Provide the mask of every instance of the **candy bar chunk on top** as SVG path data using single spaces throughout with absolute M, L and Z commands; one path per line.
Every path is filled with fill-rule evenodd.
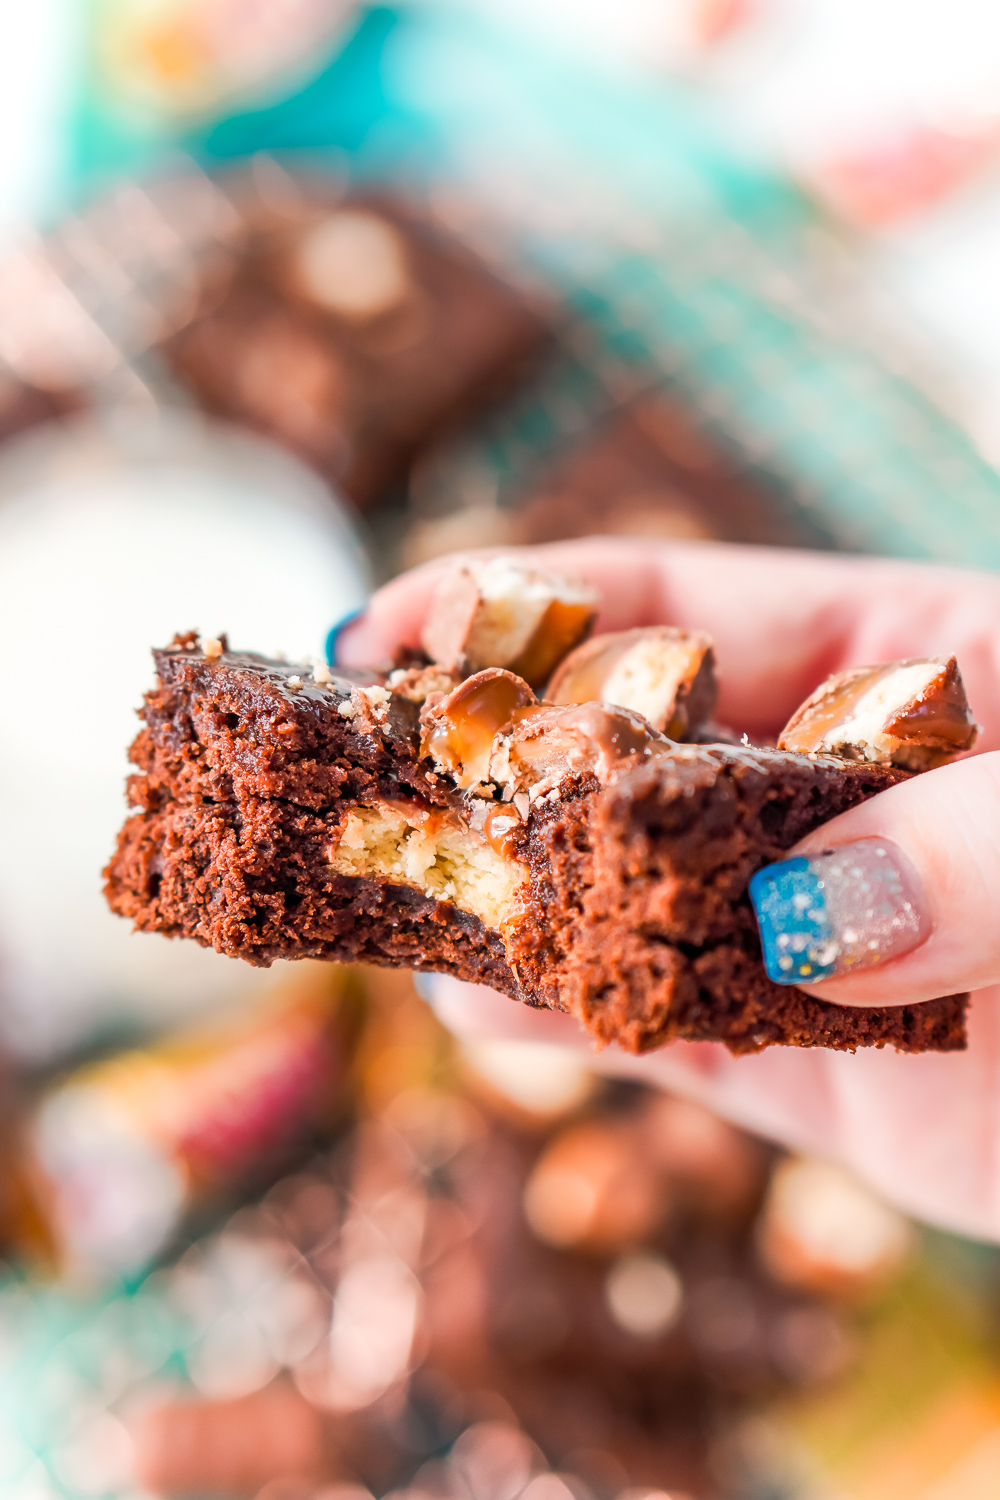
M 795 712 L 778 739 L 778 748 L 803 753 L 824 753 L 918 772 L 941 765 L 974 748 L 979 731 L 970 707 L 955 656 L 905 660 L 855 668 L 829 677 Z
M 421 643 L 433 662 L 464 675 L 488 667 L 504 668 L 520 676 L 534 688 L 544 684 L 561 661 L 590 631 L 598 610 L 599 597 L 588 585 L 522 565 L 509 557 L 499 556 L 484 560 L 468 559 L 444 575 L 435 592 L 421 634 Z
M 511 801 L 524 792 L 529 801 L 557 788 L 566 776 L 579 780 L 590 776 L 605 785 L 624 762 L 637 763 L 672 750 L 672 742 L 637 713 L 599 702 L 558 705 L 538 701 L 525 682 L 512 673 L 493 668 L 474 674 L 447 696 L 426 704 L 421 713 L 421 753 L 428 757 L 462 789 Z
M 422 644 L 443 676 L 446 695 L 461 677 L 495 668 L 544 690 L 546 703 L 561 706 L 601 702 L 640 715 L 652 729 L 674 741 L 724 739 L 729 735 L 711 722 L 717 695 L 713 641 L 706 632 L 666 626 L 644 627 L 587 638 L 596 612 L 596 597 L 584 585 L 528 567 L 503 555 L 485 561 L 471 559 L 446 572 L 435 592 L 422 633 Z M 851 669 L 830 678 L 797 710 L 779 738 L 779 748 L 801 753 L 823 753 L 917 772 L 941 764 L 973 748 L 978 732 L 954 656 L 894 662 Z M 521 742 L 527 737 L 520 721 L 538 718 L 537 706 L 497 679 L 466 690 L 459 700 L 467 738 L 471 703 L 489 704 L 487 716 L 494 722 L 501 700 L 508 705 Z M 482 748 L 475 776 L 453 752 L 438 758 L 448 734 L 438 723 L 425 736 L 424 749 L 466 789 L 485 779 L 492 753 Z
M 597 610 L 597 595 L 584 585 L 567 578 L 542 572 L 503 555 L 483 561 L 471 558 L 449 570 L 437 585 L 422 632 L 422 644 L 435 666 L 429 671 L 447 674 L 453 681 L 442 685 L 448 692 L 458 678 L 493 667 L 517 675 L 537 690 L 547 682 L 545 701 L 561 705 L 602 701 L 640 714 L 657 730 L 677 740 L 691 737 L 705 726 L 716 704 L 713 641 L 705 632 L 658 626 L 605 634 L 586 641 Z M 390 679 L 390 686 L 417 696 L 401 672 Z M 494 701 L 503 689 L 495 682 L 488 695 Z
M 600 635 L 580 645 L 566 657 L 553 676 L 545 696 L 555 704 L 605 701 L 641 714 L 654 728 L 673 739 L 683 739 L 710 720 L 717 697 L 713 643 L 708 633 L 658 626 Z

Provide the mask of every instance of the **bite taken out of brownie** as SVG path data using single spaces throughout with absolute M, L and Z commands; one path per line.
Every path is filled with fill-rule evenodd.
M 526 681 L 498 664 L 464 676 L 468 652 L 440 650 L 438 664 L 355 678 L 239 653 L 189 634 L 155 655 L 158 683 L 145 699 L 129 789 L 133 806 L 106 874 L 109 905 L 141 930 L 188 938 L 258 965 L 303 956 L 445 972 L 501 991 L 517 1001 L 575 1014 L 594 1039 L 640 1054 L 677 1038 L 721 1040 L 736 1053 L 776 1043 L 846 1049 L 889 1043 L 906 1052 L 963 1048 L 966 996 L 880 1009 L 838 1007 L 768 979 L 747 887 L 751 877 L 818 825 L 911 774 L 885 753 L 843 744 L 836 754 L 729 743 L 705 721 L 714 700 L 708 637 L 662 629 L 637 643 L 632 632 L 601 654 L 619 701 L 566 702 L 539 702 Z M 535 601 L 536 615 L 566 632 L 567 611 L 581 606 L 579 596 Z M 641 696 L 679 738 L 670 738 L 625 698 Z M 537 662 L 530 630 L 526 641 L 505 636 L 503 650 Z M 486 641 L 490 616 L 481 609 L 463 642 Z M 906 742 L 905 714 L 899 711 L 890 744 Z M 582 665 L 593 674 L 593 642 L 580 648 Z M 552 682 L 572 680 L 572 656 Z

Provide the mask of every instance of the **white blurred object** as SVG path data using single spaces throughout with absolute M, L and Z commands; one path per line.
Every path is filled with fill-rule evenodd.
M 5 147 L 0 153 L 0 240 L 21 229 L 25 220 L 48 211 L 66 169 L 68 150 L 67 118 L 72 110 L 80 58 L 83 52 L 87 8 L 70 0 L 37 0 L 29 6 L 7 4 L 0 8 L 0 135 Z
M 331 1404 L 346 1411 L 364 1407 L 407 1373 L 420 1307 L 420 1288 L 416 1278 L 402 1260 L 388 1252 L 358 1261 L 347 1268 L 337 1287 L 330 1338 Z
M 176 630 L 228 631 L 234 647 L 318 658 L 330 622 L 364 602 L 369 581 L 366 561 L 350 524 L 321 481 L 266 440 L 184 413 L 139 410 L 37 431 L 7 447 L 0 462 L 0 1042 L 22 1056 L 44 1058 L 127 1015 L 153 1023 L 224 1001 L 267 982 L 266 974 L 189 944 L 133 933 L 103 903 L 101 874 L 125 814 L 126 751 L 139 726 L 134 713 L 153 678 L 150 647 L 167 644 Z
M 523 1493 L 533 1476 L 546 1469 L 544 1457 L 530 1438 L 516 1428 L 500 1421 L 484 1421 L 467 1428 L 456 1441 L 451 1452 L 451 1464 L 459 1472 L 474 1500 L 511 1500 Z
M 647 1252 L 622 1256 L 613 1263 L 608 1272 L 605 1287 L 608 1304 L 616 1323 L 626 1332 L 636 1337 L 654 1339 L 663 1336 L 678 1321 L 683 1299 L 683 1290 L 679 1274 L 665 1257 Z
M 587 1056 L 566 1047 L 545 1043 L 500 1040 L 463 1043 L 462 1056 L 472 1071 L 493 1091 L 528 1113 L 544 1119 L 553 1119 L 579 1106 L 593 1090 L 594 1076 Z
M 767 1268 L 782 1282 L 809 1290 L 857 1295 L 876 1290 L 901 1266 L 913 1241 L 909 1223 L 842 1168 L 826 1162 L 807 1160 L 783 1161 L 773 1176 L 758 1229 L 760 1250 Z
M 801 161 L 840 152 L 847 142 L 863 140 L 902 120 L 995 108 L 1000 68 L 1000 9 L 986 0 L 819 0 L 762 0 L 755 22 L 737 45 L 713 56 L 711 78 L 724 111 L 736 119 L 752 144 L 781 158 Z
M 121 1421 L 109 1412 L 99 1411 L 88 1418 L 83 1424 L 53 1455 L 53 1466 L 57 1475 L 71 1490 L 99 1497 L 112 1491 L 121 1494 L 128 1484 L 132 1473 L 133 1445 L 128 1432 Z
M 576 1500 L 575 1491 L 556 1474 L 545 1473 L 534 1477 L 522 1493 L 521 1500 Z
M 366 211 L 343 209 L 323 218 L 306 236 L 298 251 L 297 262 L 303 287 L 318 304 L 353 322 L 364 323 L 398 307 L 411 294 L 413 285 L 408 268 L 403 239 L 384 218 Z
M 645 73 L 688 69 L 701 63 L 706 53 L 739 32 L 754 16 L 762 0 L 540 0 L 475 0 L 480 9 L 524 30 L 529 36 L 599 64 L 603 70 Z M 463 9 L 470 0 L 457 0 Z

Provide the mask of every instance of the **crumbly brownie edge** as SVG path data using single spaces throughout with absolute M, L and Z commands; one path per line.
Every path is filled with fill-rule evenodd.
M 154 653 L 159 683 L 146 694 L 140 715 L 145 724 L 129 751 L 141 774 L 130 783 L 130 798 L 136 806 L 152 807 L 170 800 L 238 801 L 245 795 L 274 797 L 316 809 L 366 797 L 416 797 L 439 806 L 454 800 L 455 791 L 418 761 L 417 708 L 395 694 L 387 704 L 370 703 L 362 688 L 379 689 L 378 680 L 370 674 L 357 681 L 342 675 L 325 684 L 316 684 L 308 666 L 278 662 L 247 654 L 227 653 L 208 661 L 200 651 L 175 648 Z

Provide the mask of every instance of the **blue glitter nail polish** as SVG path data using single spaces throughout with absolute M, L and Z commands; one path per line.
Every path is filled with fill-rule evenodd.
M 347 613 L 334 623 L 331 627 L 326 638 L 325 647 L 325 653 L 328 664 L 331 668 L 337 665 L 336 653 L 338 639 L 344 631 L 364 614 L 366 607 L 363 605 Z
M 431 1003 L 435 995 L 437 974 L 432 973 L 413 972 L 412 976 L 413 984 L 417 992 L 424 1001 Z
M 910 950 L 922 942 L 929 932 L 917 876 L 901 851 L 886 840 L 867 839 L 810 857 L 798 857 L 761 868 L 750 880 L 749 892 L 757 917 L 764 963 L 770 978 L 780 984 L 811 983 L 886 961 Z

